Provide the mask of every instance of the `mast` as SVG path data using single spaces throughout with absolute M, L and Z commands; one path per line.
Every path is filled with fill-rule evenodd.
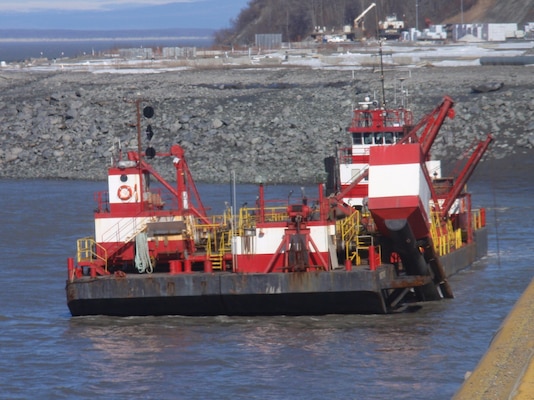
M 383 62 L 382 40 L 379 39 L 379 47 L 380 67 L 380 79 L 381 83 L 382 99 L 382 108 L 384 109 L 386 108 L 385 91 L 384 75 Z

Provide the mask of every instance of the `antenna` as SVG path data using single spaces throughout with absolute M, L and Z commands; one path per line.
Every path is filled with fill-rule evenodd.
M 385 108 L 386 106 L 385 94 L 384 79 L 383 58 L 382 44 L 382 40 L 380 37 L 380 33 L 378 17 L 378 9 L 375 13 L 376 32 L 376 36 L 378 40 L 379 44 L 380 69 L 380 75 L 382 94 L 382 107 Z
M 383 61 L 382 41 L 383 40 L 379 39 L 379 46 L 380 66 L 380 78 L 381 82 L 382 98 L 382 108 L 386 109 L 385 91 Z

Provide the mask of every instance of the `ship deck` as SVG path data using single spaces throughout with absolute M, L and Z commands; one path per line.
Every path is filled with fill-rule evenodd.
M 171 274 L 167 273 L 113 275 L 94 278 L 88 276 L 67 283 L 68 306 L 73 316 L 101 314 L 119 316 L 146 315 L 185 315 L 189 316 L 212 315 L 304 315 L 386 313 L 390 311 L 391 306 L 384 301 L 383 291 L 389 289 L 401 290 L 429 284 L 429 276 L 397 276 L 393 265 L 383 264 L 373 271 L 367 266 L 356 267 L 349 271 L 345 270 L 256 274 L 239 274 L 228 272 L 205 273 L 201 272 Z M 475 242 L 441 258 L 447 277 L 467 267 L 487 253 L 487 232 L 484 228 L 475 232 Z

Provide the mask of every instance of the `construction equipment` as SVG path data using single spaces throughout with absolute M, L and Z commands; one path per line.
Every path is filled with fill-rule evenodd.
M 362 32 L 365 31 L 364 24 L 364 19 L 365 15 L 375 7 L 376 7 L 376 3 L 372 3 L 368 8 L 364 10 L 361 14 L 354 19 L 354 30 L 361 29 Z

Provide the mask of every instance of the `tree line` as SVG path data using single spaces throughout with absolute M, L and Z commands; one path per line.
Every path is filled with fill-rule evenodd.
M 215 33 L 215 44 L 220 45 L 250 45 L 254 43 L 256 34 L 282 34 L 282 40 L 287 42 L 304 40 L 316 27 L 338 30 L 347 25 L 352 26 L 355 18 L 374 2 L 377 6 L 365 16 L 365 27 L 370 37 L 376 33 L 377 22 L 384 19 L 387 15 L 396 14 L 398 19 L 403 19 L 407 26 L 415 27 L 417 22 L 420 29 L 430 21 L 436 23 L 459 12 L 461 6 L 466 10 L 475 4 L 478 0 L 454 0 L 443 2 L 438 2 L 434 0 L 412 0 L 408 1 L 388 0 L 250 0 L 248 4 L 231 23 L 229 28 L 220 30 Z

